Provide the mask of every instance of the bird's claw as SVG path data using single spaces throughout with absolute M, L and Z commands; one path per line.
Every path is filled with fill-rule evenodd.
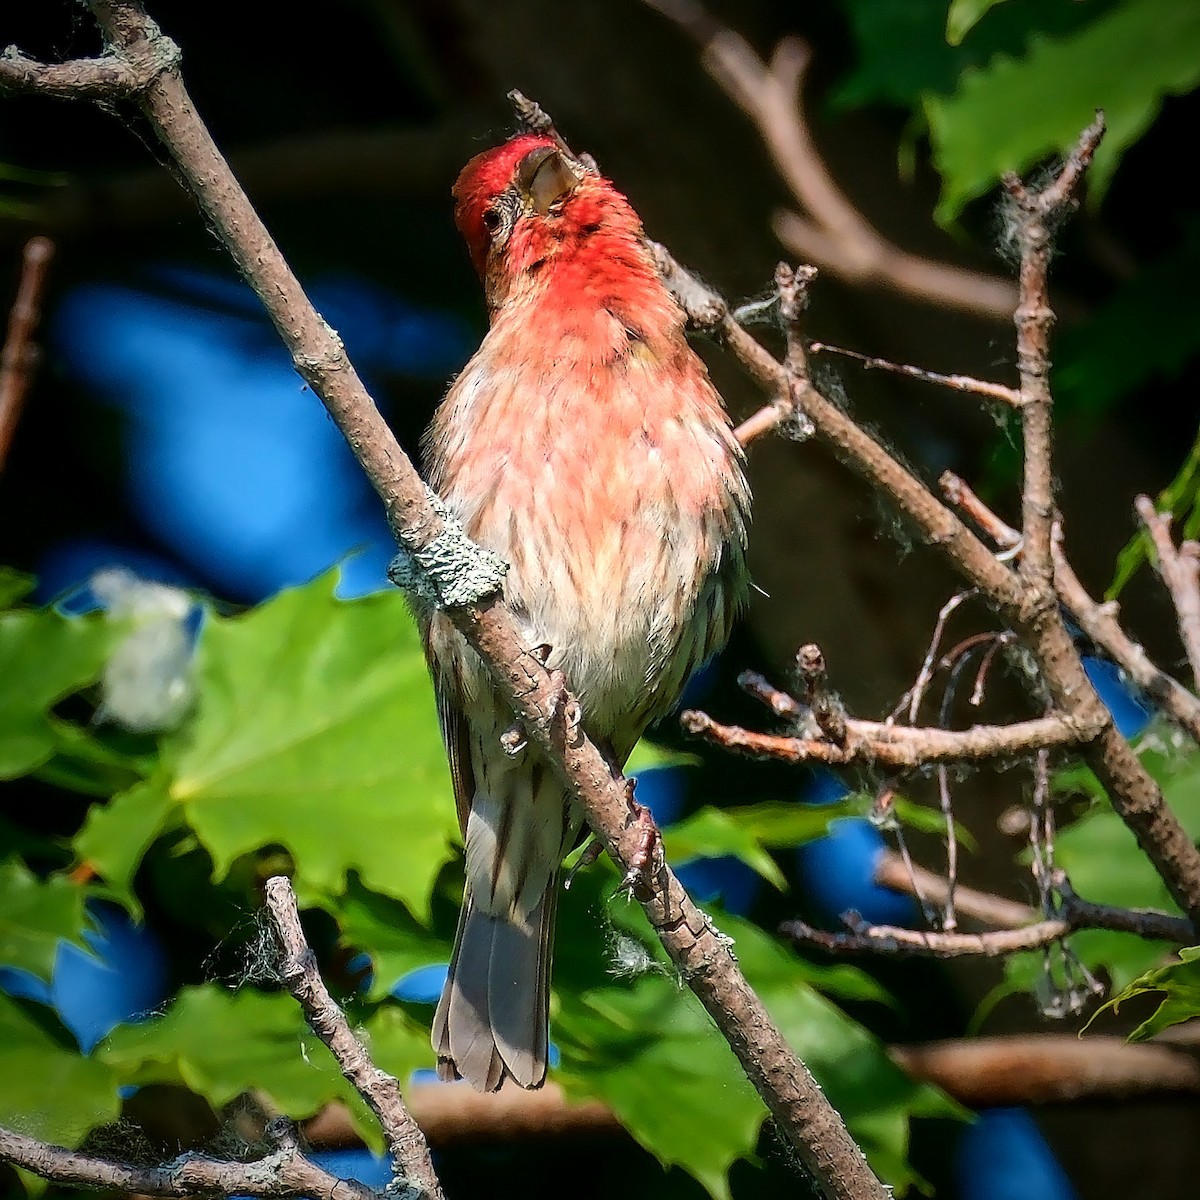
M 631 824 L 636 826 L 637 842 L 630 857 L 628 869 L 622 881 L 621 887 L 640 899 L 647 899 L 650 894 L 649 879 L 662 855 L 662 847 L 657 828 L 649 808 L 639 803 L 635 797 L 635 780 L 629 777 L 625 781 L 626 798 L 629 808 L 629 816 L 626 823 L 627 827 Z

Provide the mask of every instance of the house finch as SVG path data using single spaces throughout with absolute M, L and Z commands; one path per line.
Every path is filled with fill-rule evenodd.
M 691 672 L 723 645 L 745 594 L 745 550 L 749 500 L 740 448 L 706 369 L 684 339 L 684 315 L 660 281 L 638 216 L 610 182 L 577 163 L 544 135 L 523 134 L 470 160 L 453 189 L 456 222 L 484 285 L 491 325 L 479 349 L 449 390 L 426 437 L 428 479 L 474 540 L 509 563 L 504 596 L 533 647 L 549 646 L 548 667 L 561 669 L 580 702 L 584 731 L 621 767 L 647 725 L 673 708 Z M 526 1089 L 542 1085 L 547 1063 L 548 986 L 560 863 L 579 833 L 582 815 L 536 747 L 507 751 L 500 739 L 513 720 L 480 661 L 443 615 L 426 612 L 421 618 L 466 849 L 466 890 L 448 979 L 434 1019 L 432 1038 L 442 1078 L 464 1078 L 481 1090 L 495 1090 L 508 1076 Z

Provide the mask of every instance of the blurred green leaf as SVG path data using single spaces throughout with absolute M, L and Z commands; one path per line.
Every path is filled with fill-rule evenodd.
M 24 598 L 31 593 L 36 585 L 35 579 L 31 576 L 7 566 L 0 566 L 0 608 L 8 608 Z
M 335 895 L 344 888 L 347 873 L 355 869 L 369 888 L 402 899 L 418 916 L 427 913 L 431 886 L 459 834 L 432 693 L 416 629 L 403 596 L 393 591 L 342 602 L 333 595 L 336 573 L 328 573 L 304 587 L 288 590 L 248 613 L 230 619 L 209 613 L 197 650 L 198 710 L 190 725 L 163 740 L 163 771 L 136 791 L 152 822 L 164 794 L 176 803 L 214 861 L 215 876 L 222 877 L 238 857 L 273 843 L 286 847 L 296 861 L 297 890 L 309 898 Z
M 952 46 L 959 46 L 965 37 L 990 9 L 1007 0 L 951 0 L 946 23 L 946 40 Z
M 1039 35 L 1032 38 L 1027 52 L 1019 59 L 997 54 L 984 68 L 964 70 L 953 96 L 926 95 L 925 110 L 931 134 L 934 164 L 943 178 L 943 188 L 936 215 L 942 223 L 952 222 L 968 201 L 989 191 L 1006 171 L 1022 171 L 1052 153 L 1067 153 L 1099 107 L 1106 112 L 1107 130 L 1089 172 L 1089 195 L 1097 200 L 1103 193 L 1125 150 L 1145 132 L 1157 113 L 1164 95 L 1187 93 L 1200 81 L 1200 6 L 1175 0 L 1128 0 L 1072 35 L 1057 39 Z
M 80 943 L 85 922 L 83 889 L 57 874 L 42 880 L 18 860 L 0 861 L 0 965 L 26 970 L 47 981 L 51 976 L 60 939 Z
M 139 784 L 115 796 L 106 804 L 93 804 L 89 809 L 83 826 L 73 843 L 78 861 L 89 863 L 104 880 L 114 895 L 135 912 L 137 903 L 132 892 L 133 880 L 144 854 L 175 814 L 175 806 L 168 792 L 159 780 Z
M 75 1147 L 92 1128 L 115 1121 L 120 1111 L 115 1072 L 98 1059 L 81 1056 L 77 1048 L 60 1041 L 17 1002 L 0 993 L 0 1078 L 5 1082 L 0 1091 L 0 1124 L 57 1144 Z
M 823 836 L 830 820 L 846 813 L 846 805 L 818 807 L 781 802 L 767 802 L 754 805 L 720 809 L 707 806 L 662 830 L 665 854 L 671 863 L 681 863 L 698 858 L 714 858 L 732 854 L 781 891 L 786 890 L 787 882 L 767 849 L 793 847 Z
M 437 936 L 414 919 L 409 910 L 400 902 L 365 889 L 356 879 L 352 879 L 346 893 L 337 906 L 336 915 L 341 933 L 341 942 L 348 948 L 364 952 L 371 958 L 373 971 L 368 998 L 374 1000 L 385 996 L 400 978 L 416 968 L 449 961 L 452 941 Z
M 33 771 L 35 777 L 60 788 L 98 797 L 109 797 L 151 773 L 157 760 L 156 753 L 131 753 L 120 749 L 90 729 L 51 717 L 49 723 L 54 739 L 54 749 L 51 757 Z
M 118 630 L 98 616 L 66 618 L 49 609 L 0 612 L 0 739 L 0 779 L 17 777 L 45 763 L 55 750 L 57 740 L 49 710 L 63 698 L 98 680 Z
M 693 767 L 701 762 L 699 756 L 691 752 L 662 746 L 644 738 L 638 742 L 624 768 L 624 773 L 628 775 L 647 770 L 668 767 Z
M 260 1090 L 268 1094 L 281 1111 L 299 1120 L 310 1116 L 335 1098 L 354 1106 L 363 1104 L 340 1072 L 331 1054 L 308 1027 L 295 1000 L 283 993 L 265 993 L 246 986 L 233 993 L 215 984 L 183 988 L 166 1012 L 146 1022 L 116 1027 L 94 1054 L 125 1085 L 182 1084 L 204 1098 L 216 1111 L 247 1090 Z
M 1156 510 L 1161 513 L 1170 512 L 1175 519 L 1173 523 L 1178 540 L 1195 539 L 1200 532 L 1200 430 L 1177 476 L 1158 497 L 1155 503 Z M 1115 599 L 1139 568 L 1152 557 L 1152 541 L 1145 528 L 1139 528 L 1119 554 L 1114 579 L 1106 592 L 1105 600 Z

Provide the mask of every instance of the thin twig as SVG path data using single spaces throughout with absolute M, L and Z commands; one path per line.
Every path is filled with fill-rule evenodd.
M 976 394 L 1019 410 L 1021 403 L 1020 392 L 1008 386 L 959 374 L 944 374 L 915 366 L 895 363 L 888 360 L 813 340 L 808 346 L 809 354 L 831 354 L 850 358 L 860 363 L 868 370 L 876 369 L 894 373 L 944 387 L 951 390 Z
M 1127 634 L 1118 619 L 1118 606 L 1115 601 L 1100 603 L 1092 598 L 1074 571 L 1063 550 L 1061 527 L 1056 527 L 1053 547 L 1056 589 L 1059 599 L 1094 644 L 1106 652 L 1128 676 L 1129 681 L 1196 741 L 1200 743 L 1200 699 L 1151 660 L 1142 646 Z
M 364 1044 L 354 1035 L 342 1010 L 333 1000 L 316 967 L 315 957 L 306 942 L 290 880 L 280 875 L 267 880 L 263 897 L 280 947 L 280 978 L 301 1006 L 312 1030 L 331 1051 L 343 1074 L 362 1097 L 379 1122 L 392 1155 L 395 1174 L 433 1200 L 444 1200 L 424 1135 L 405 1107 L 398 1080 L 374 1065 Z
M 844 745 L 847 737 L 847 715 L 841 701 L 828 685 L 825 661 L 819 646 L 811 643 L 801 647 L 796 657 L 797 672 L 804 686 L 805 700 L 811 711 L 818 727 L 826 739 L 839 746 Z
M 909 727 L 847 718 L 845 741 L 840 744 L 826 739 L 768 734 L 720 723 L 701 711 L 687 710 L 680 715 L 681 725 L 687 733 L 750 757 L 766 758 L 795 764 L 813 762 L 829 765 L 872 765 L 890 771 L 907 770 L 937 763 L 978 762 L 1019 757 L 1046 746 L 1064 748 L 1085 746 L 1094 736 L 1096 727 L 1084 727 L 1058 714 L 1002 726 L 974 726 L 963 731 L 932 727 Z
M 934 675 L 936 662 L 947 623 L 951 615 L 965 602 L 978 594 L 978 588 L 969 588 L 955 594 L 940 609 L 929 644 L 913 686 L 896 707 L 900 711 L 906 703 L 908 707 L 907 719 L 910 725 L 915 722 L 926 690 Z M 894 711 L 890 721 L 896 716 Z
M 1171 535 L 1172 514 L 1158 512 L 1149 496 L 1139 495 L 1135 501 L 1136 512 L 1152 539 L 1156 550 L 1158 572 L 1169 592 L 1176 612 L 1180 634 L 1187 655 L 1194 685 L 1200 685 L 1200 543 L 1184 540 L 1177 549 Z
M 0 356 L 0 472 L 4 468 L 37 360 L 37 350 L 32 340 L 40 318 L 40 305 L 49 266 L 54 254 L 54 244 L 46 237 L 34 237 L 26 243 L 23 254 L 21 275 L 8 323 L 5 340 Z
M 1049 333 L 1055 317 L 1048 295 L 1048 275 L 1054 225 L 1067 207 L 1074 204 L 1074 193 L 1105 131 L 1104 116 L 1098 112 L 1092 124 L 1085 130 L 1057 176 L 1043 188 L 1027 188 L 1016 175 L 1005 175 L 1004 186 L 1018 214 L 1014 232 L 1020 253 L 1019 300 L 1014 317 L 1017 333 L 1017 362 L 1020 384 L 1024 456 L 1024 479 L 1022 493 L 1022 574 L 1029 585 L 1048 601 L 1053 601 L 1052 528 L 1055 517 L 1052 459 L 1052 397 L 1049 382 Z
M 1147 939 L 1185 945 L 1193 944 L 1198 935 L 1196 926 L 1188 919 L 1150 910 L 1130 910 L 1085 902 L 1067 893 L 1057 915 L 1032 924 L 977 933 L 941 932 L 872 924 L 853 911 L 842 915 L 848 931 L 832 932 L 815 928 L 800 920 L 780 925 L 780 932 L 798 944 L 811 944 L 835 953 L 876 953 L 943 958 L 968 957 L 1001 957 L 1018 952 L 1048 947 L 1083 929 L 1102 929 L 1134 934 Z
M 1020 548 L 1021 534 L 1003 521 L 983 503 L 965 481 L 951 471 L 945 471 L 939 478 L 939 485 L 947 501 L 963 511 L 1001 550 L 1010 551 Z

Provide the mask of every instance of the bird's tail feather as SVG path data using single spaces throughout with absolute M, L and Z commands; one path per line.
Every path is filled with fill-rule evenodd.
M 492 915 L 479 908 L 468 893 L 464 902 L 447 980 L 433 1021 L 432 1042 L 438 1056 L 438 1073 L 442 1079 L 465 1079 L 480 1091 L 495 1091 L 507 1076 L 526 1089 L 540 1087 L 545 1078 L 547 1059 L 549 975 L 557 899 L 557 875 L 552 875 L 540 901 L 524 919 L 517 914 Z

